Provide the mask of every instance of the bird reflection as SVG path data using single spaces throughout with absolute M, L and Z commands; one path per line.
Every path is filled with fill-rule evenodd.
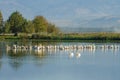
M 25 58 L 29 56 L 32 57 L 33 61 L 36 61 L 33 63 L 37 64 L 36 63 L 40 65 L 44 63 L 46 63 L 44 62 L 48 59 L 47 58 L 49 59 L 51 56 L 55 56 L 55 58 L 62 55 L 62 57 L 66 56 L 72 59 L 73 58 L 74 60 L 74 58 L 78 59 L 82 57 L 80 56 L 83 56 L 84 53 L 88 53 L 88 54 L 93 56 L 96 51 L 96 50 L 105 51 L 103 52 L 110 50 L 111 50 L 112 53 L 112 50 L 115 54 L 119 49 L 119 46 L 117 45 L 96 45 L 92 44 L 88 45 L 40 45 L 42 44 L 36 45 L 18 45 L 14 44 L 10 46 L 7 45 L 6 48 L 7 55 L 10 60 L 10 62 L 9 62 L 11 66 L 15 67 L 16 69 L 23 64 L 24 61 L 22 61 L 27 59 Z M 1 59 L 1 54 L 0 57 Z
M 34 50 L 32 54 L 34 54 L 32 55 L 40 58 L 43 58 L 45 55 L 44 51 L 46 50 L 42 49 L 40 50 Z
M 81 56 L 81 54 L 80 53 L 76 53 L 76 58 L 80 58 Z
M 81 53 L 78 52 L 76 53 L 71 52 L 68 54 L 69 58 L 74 58 L 72 57 L 80 58 L 81 57 Z
M 72 53 L 69 53 L 68 57 L 69 55 L 69 58 L 73 58 L 74 57 L 74 53 L 70 52 Z

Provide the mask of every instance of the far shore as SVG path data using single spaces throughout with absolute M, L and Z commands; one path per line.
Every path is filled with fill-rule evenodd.
M 35 33 L 37 34 L 33 33 L 35 34 L 20 33 L 14 34 L 13 33 L 7 34 L 0 34 L 0 40 L 26 40 L 24 39 L 28 40 L 41 41 L 45 42 L 44 41 L 46 42 L 51 41 L 55 42 L 56 40 L 56 42 L 59 41 L 70 42 L 68 41 L 73 42 L 73 41 L 88 42 L 120 42 L 120 33 L 106 32 L 98 32 L 92 33 L 92 32 L 90 33 L 66 33 L 52 34 L 41 34 Z

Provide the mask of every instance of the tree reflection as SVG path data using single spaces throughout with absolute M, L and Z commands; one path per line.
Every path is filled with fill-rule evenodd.
M 19 62 L 21 61 L 14 59 L 16 60 L 11 60 L 9 63 L 12 68 L 16 70 L 18 70 L 22 64 L 22 62 Z
M 0 70 L 2 66 L 2 58 L 3 54 L 1 50 L 1 47 L 0 50 Z
M 2 62 L 0 58 L 0 70 L 2 66 Z
M 33 57 L 33 60 L 31 61 L 38 65 L 42 65 L 42 64 L 44 60 L 47 55 L 48 54 L 46 54 L 44 49 L 36 50 L 28 51 L 30 50 L 26 51 L 28 50 L 22 50 L 12 49 L 14 50 L 9 50 L 7 51 L 7 55 L 9 59 L 9 62 L 10 66 L 16 70 L 20 68 L 20 66 L 22 66 L 23 65 L 25 61 L 30 59 L 30 62 Z
M 19 68 L 20 68 L 20 65 L 21 67 L 23 63 L 22 63 L 25 59 L 26 55 L 27 55 L 25 51 L 21 51 L 9 50 L 7 54 L 9 59 L 9 62 L 10 66 L 16 70 Z
M 27 56 L 26 51 L 16 50 L 9 50 L 8 53 L 7 53 L 9 58 L 22 58 L 26 56 L 26 54 Z

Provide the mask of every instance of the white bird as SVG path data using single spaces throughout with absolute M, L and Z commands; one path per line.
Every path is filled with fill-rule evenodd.
M 74 55 L 74 53 L 69 53 L 69 57 L 72 58 Z
M 81 54 L 80 53 L 76 53 L 76 58 L 80 58 Z
M 13 49 L 16 49 L 18 47 L 15 45 L 13 45 Z

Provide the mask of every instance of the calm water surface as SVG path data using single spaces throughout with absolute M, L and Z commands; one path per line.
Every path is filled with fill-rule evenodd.
M 0 80 L 120 80 L 120 49 L 102 49 L 98 48 L 93 50 L 86 49 L 80 50 L 42 50 L 38 52 L 34 51 L 16 51 L 6 50 L 6 45 L 19 44 L 28 44 L 26 45 L 33 44 L 31 45 L 42 44 L 38 42 L 31 43 L 33 42 L 24 43 L 20 42 L 0 42 Z M 92 43 L 88 43 L 70 42 L 63 42 L 59 43 L 41 43 L 44 45 L 81 45 L 92 44 Z M 115 44 L 120 45 L 120 44 L 116 43 L 93 43 L 94 44 L 98 46 L 101 45 L 113 45 Z M 79 52 L 81 55 L 80 57 L 76 57 L 75 55 L 71 57 L 69 57 L 69 53 L 73 53 L 75 54 Z

